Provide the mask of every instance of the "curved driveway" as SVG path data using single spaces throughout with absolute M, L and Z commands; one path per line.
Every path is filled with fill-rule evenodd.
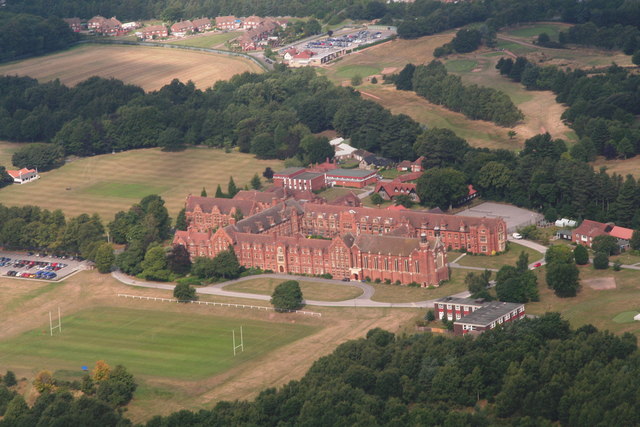
M 262 274 L 249 276 L 217 284 L 196 289 L 196 293 L 236 298 L 270 301 L 271 297 L 267 295 L 228 291 L 222 289 L 226 286 L 236 283 L 259 278 L 273 278 L 287 280 L 293 280 L 321 282 L 344 286 L 358 287 L 363 291 L 362 295 L 355 298 L 342 301 L 328 301 L 306 300 L 304 301 L 306 305 L 314 306 L 333 307 L 362 307 L 387 308 L 391 307 L 398 308 L 424 308 L 433 306 L 435 299 L 416 302 L 400 303 L 390 303 L 374 301 L 370 298 L 374 295 L 375 289 L 371 285 L 359 282 L 344 282 L 336 280 L 287 275 L 273 274 Z M 119 271 L 113 271 L 112 276 L 121 282 L 128 285 L 167 290 L 173 290 L 174 285 L 164 283 L 140 281 Z M 469 292 L 463 292 L 453 296 L 460 297 L 469 297 Z

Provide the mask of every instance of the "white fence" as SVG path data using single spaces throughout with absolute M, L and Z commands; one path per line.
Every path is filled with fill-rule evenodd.
M 197 301 L 180 301 L 175 299 L 171 299 L 159 297 L 142 296 L 118 293 L 117 296 L 121 297 L 144 300 L 155 301 L 178 303 L 188 303 L 202 305 L 208 305 L 226 307 L 255 309 L 267 311 L 275 311 L 274 307 L 248 305 L 244 304 L 224 303 L 219 302 Z M 296 313 L 306 315 L 321 317 L 321 313 L 297 310 L 290 310 L 289 313 Z

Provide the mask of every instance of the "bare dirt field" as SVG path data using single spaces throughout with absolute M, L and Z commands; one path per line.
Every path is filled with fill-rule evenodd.
M 582 284 L 588 286 L 592 289 L 597 290 L 605 290 L 616 289 L 616 281 L 614 277 L 602 277 L 596 278 L 586 279 L 582 280 Z
M 107 78 L 116 78 L 128 83 L 140 86 L 148 91 L 156 90 L 169 83 L 176 78 L 184 82 L 191 80 L 200 88 L 207 88 L 220 80 L 226 80 L 235 75 L 246 71 L 255 72 L 263 71 L 254 63 L 245 59 L 215 54 L 174 49 L 131 46 L 84 45 L 59 53 L 20 61 L 0 66 L 0 74 L 28 76 L 44 81 L 59 79 L 63 84 L 74 85 L 95 75 Z

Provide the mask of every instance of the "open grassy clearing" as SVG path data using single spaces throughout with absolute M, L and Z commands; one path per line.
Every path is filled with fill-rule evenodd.
M 636 156 L 632 158 L 624 160 L 608 160 L 603 157 L 598 157 L 596 161 L 591 163 L 595 170 L 598 170 L 602 167 L 606 167 L 609 174 L 617 173 L 618 174 L 624 176 L 631 174 L 637 179 L 640 177 L 640 156 Z
M 299 281 L 300 287 L 302 291 L 303 298 L 311 300 L 332 301 L 341 301 L 356 298 L 362 294 L 362 290 L 353 286 L 324 283 L 309 281 Z M 283 279 L 264 278 L 240 282 L 225 287 L 224 289 L 230 291 L 253 293 L 265 295 L 272 295 L 277 285 L 283 282 Z
M 630 270 L 622 270 L 617 272 L 612 270 L 594 270 L 592 266 L 579 266 L 581 279 L 604 278 L 611 277 L 615 279 L 617 289 L 603 290 L 595 290 L 588 286 L 583 285 L 576 298 L 559 298 L 546 286 L 544 268 L 537 270 L 541 301 L 527 304 L 527 312 L 533 314 L 541 314 L 554 311 L 560 312 L 565 319 L 569 320 L 573 327 L 578 327 L 585 324 L 592 324 L 601 330 L 606 329 L 616 333 L 630 332 L 640 336 L 640 322 L 619 323 L 614 319 L 622 313 L 633 311 L 640 312 L 640 281 L 638 277 L 638 271 Z
M 169 83 L 176 78 L 184 82 L 191 80 L 200 88 L 207 88 L 220 80 L 226 80 L 235 75 L 246 71 L 261 72 L 260 67 L 251 61 L 242 58 L 183 50 L 136 46 L 83 45 L 62 52 L 15 62 L 0 66 L 0 75 L 14 75 L 29 76 L 44 82 L 56 79 L 67 85 L 74 85 L 95 75 L 107 78 L 116 78 L 128 83 L 140 86 L 148 91 L 156 90 Z
M 0 141 L 0 166 L 4 166 L 8 169 L 12 169 L 13 167 L 11 160 L 14 152 L 23 147 L 26 146 L 26 143 L 15 143 L 3 141 Z
M 474 267 L 498 269 L 504 265 L 514 265 L 523 250 L 529 257 L 529 263 L 532 263 L 545 257 L 539 252 L 524 246 L 513 242 L 509 242 L 509 250 L 502 254 L 493 256 L 472 255 L 468 254 L 461 258 L 458 262 L 461 265 Z M 462 254 L 455 255 L 455 253 L 448 257 L 450 262 Z
M 209 32 L 204 34 L 194 35 L 184 39 L 168 42 L 170 44 L 207 48 L 224 48 L 224 43 L 239 36 L 242 32 L 228 32 L 224 33 L 216 32 Z
M 369 98 L 390 109 L 394 114 L 405 114 L 417 121 L 432 127 L 447 128 L 452 130 L 459 136 L 467 140 L 472 146 L 515 150 L 521 147 L 525 138 L 519 134 L 512 140 L 507 135 L 508 129 L 486 121 L 470 120 L 460 113 L 453 112 L 441 106 L 432 103 L 410 91 L 399 91 L 389 85 L 367 85 L 361 89 L 365 98 Z M 369 97 L 365 94 L 374 95 Z
M 150 194 L 159 193 L 163 198 L 171 216 L 175 217 L 182 207 L 188 194 L 199 194 L 204 186 L 212 196 L 219 183 L 225 191 L 231 175 L 240 188 L 249 183 L 255 173 L 261 173 L 268 166 L 275 170 L 281 168 L 282 162 L 275 160 L 257 160 L 252 155 L 235 152 L 227 153 L 219 149 L 197 147 L 174 153 L 163 152 L 157 148 L 136 150 L 77 159 L 58 169 L 41 174 L 41 179 L 25 185 L 11 185 L 0 190 L 0 201 L 6 205 L 18 205 L 35 204 L 48 209 L 62 209 L 66 214 L 97 213 L 106 221 L 111 221 L 116 212 L 127 209 L 135 200 Z
M 433 49 L 449 42 L 454 36 L 455 32 L 448 32 L 411 40 L 404 40 L 398 39 L 377 45 L 349 55 L 325 67 L 327 77 L 334 81 L 341 82 L 348 80 L 352 76 L 340 75 L 340 70 L 348 70 L 355 66 L 362 66 L 380 70 L 381 73 L 390 74 L 398 71 L 408 63 L 420 64 L 427 63 L 433 59 Z
M 330 187 L 318 193 L 318 195 L 326 199 L 330 202 L 338 198 L 346 195 L 352 192 L 357 195 L 357 194 L 362 193 L 362 190 L 354 188 L 338 187 Z
M 127 308 L 101 307 L 75 313 L 62 319 L 63 333 L 52 337 L 41 331 L 45 326 L 28 332 L 18 337 L 0 342 L 0 359 L 4 365 L 77 370 L 83 365 L 91 365 L 97 360 L 104 360 L 111 365 L 123 364 L 135 375 L 168 377 L 190 380 L 200 379 L 225 371 L 250 359 L 263 356 L 273 350 L 315 332 L 315 327 L 296 324 L 268 322 L 186 313 L 174 313 L 169 316 L 162 310 L 140 310 Z M 233 357 L 231 329 L 238 329 L 243 324 L 245 351 Z
M 463 279 L 470 270 L 452 268 L 451 273 L 450 280 L 439 287 L 430 289 L 428 288 L 417 288 L 399 285 L 369 283 L 376 289 L 372 299 L 374 301 L 396 303 L 417 302 L 434 299 L 462 292 L 467 290 L 466 286 Z
M 234 322 L 284 323 L 289 326 L 303 325 L 314 329 L 315 333 L 275 349 L 267 355 L 251 358 L 218 374 L 195 380 L 137 374 L 136 379 L 140 386 L 127 410 L 127 416 L 135 422 L 142 422 L 157 414 L 167 414 L 183 409 L 211 408 L 218 400 L 251 399 L 265 388 L 279 386 L 301 377 L 318 358 L 331 352 L 340 344 L 350 339 L 364 337 L 369 329 L 380 327 L 395 332 L 414 331 L 415 320 L 424 316 L 424 309 L 371 309 L 313 308 L 323 314 L 321 318 L 253 310 L 133 300 L 116 297 L 116 292 L 170 298 L 172 292 L 160 290 L 126 286 L 116 281 L 110 276 L 86 271 L 71 277 L 44 294 L 34 295 L 36 288 L 47 288 L 52 284 L 41 284 L 0 277 L 0 343 L 15 339 L 32 330 L 40 331 L 48 321 L 48 311 L 61 306 L 63 315 L 71 317 L 88 309 L 110 307 L 135 311 L 145 310 L 164 313 L 160 324 L 173 321 L 174 315 L 198 318 L 224 318 Z M 13 369 L 18 377 L 26 377 L 29 385 L 40 368 L 52 367 L 47 364 L 33 366 L 25 363 L 11 366 L 1 362 L 3 369 Z M 58 377 L 69 379 L 79 379 L 79 364 L 72 362 L 71 370 L 61 369 L 55 372 Z M 206 296 L 203 300 L 244 303 L 248 300 Z M 27 401 L 33 403 L 37 394 L 29 387 L 26 394 Z M 181 365 L 180 360 L 173 360 L 174 365 Z M 262 305 L 252 300 L 251 304 Z
M 366 65 L 344 65 L 338 67 L 335 75 L 340 78 L 346 79 L 350 79 L 356 76 L 365 77 L 373 75 L 380 73 L 382 69 L 378 67 Z
M 542 33 L 546 33 L 553 40 L 557 41 L 560 31 L 564 30 L 572 26 L 564 23 L 538 23 L 531 25 L 524 25 L 507 29 L 505 31 L 509 36 L 532 39 L 537 39 L 537 36 Z
M 449 61 L 445 64 L 447 71 L 452 72 L 469 72 L 475 69 L 478 65 L 477 61 L 461 59 L 462 60 L 455 60 Z

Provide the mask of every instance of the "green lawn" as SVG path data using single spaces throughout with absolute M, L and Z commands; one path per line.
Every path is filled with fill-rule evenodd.
M 397 303 L 416 302 L 439 298 L 459 293 L 467 290 L 464 279 L 469 270 L 452 268 L 451 271 L 450 280 L 444 283 L 439 287 L 430 289 L 428 288 L 417 288 L 399 285 L 369 283 L 375 288 L 375 292 L 372 298 L 373 301 Z
M 636 311 L 626 311 L 620 313 L 613 318 L 614 323 L 629 323 L 634 321 L 634 317 L 639 313 Z
M 173 41 L 168 43 L 177 45 L 198 47 L 205 48 L 210 48 L 214 46 L 220 45 L 234 38 L 238 37 L 242 33 L 238 32 L 232 32 L 222 33 L 217 32 L 213 33 L 205 33 L 204 35 L 194 36 L 183 40 Z
M 364 65 L 349 65 L 345 66 L 339 67 L 336 73 L 335 73 L 337 77 L 342 78 L 351 78 L 358 75 L 361 77 L 366 77 L 371 75 L 378 74 L 382 71 L 382 68 L 374 66 Z
M 159 194 L 167 190 L 168 187 L 145 184 L 137 184 L 118 182 L 102 182 L 93 185 L 82 190 L 85 193 L 98 196 L 115 197 L 125 198 L 140 199 L 148 195 L 155 194 Z
M 163 152 L 160 148 L 132 150 L 123 152 L 76 159 L 55 170 L 41 173 L 41 179 L 25 185 L 13 185 L 0 189 L 0 202 L 8 206 L 34 204 L 50 210 L 61 209 L 67 215 L 91 214 L 96 213 L 106 222 L 111 221 L 116 212 L 127 209 L 138 199 L 155 192 L 164 199 L 170 215 L 174 218 L 184 206 L 185 198 L 190 194 L 199 195 L 204 186 L 211 196 L 219 183 L 225 192 L 231 175 L 238 187 L 244 187 L 256 173 L 261 174 L 267 166 L 275 170 L 282 168 L 282 162 L 277 160 L 257 160 L 254 156 L 233 151 L 228 154 L 219 149 L 197 147 L 178 152 Z M 0 153 L 14 151 L 16 144 L 0 143 Z
M 361 289 L 354 286 L 342 285 L 309 281 L 301 281 L 299 282 L 304 299 L 324 301 L 341 301 L 351 299 L 360 296 L 362 293 Z M 236 283 L 225 287 L 224 289 L 230 291 L 253 293 L 265 295 L 272 295 L 276 286 L 285 280 L 280 279 L 255 279 Z
M 514 265 L 522 251 L 529 255 L 529 263 L 532 263 L 544 257 L 540 252 L 539 252 L 513 242 L 509 242 L 509 249 L 503 254 L 492 256 L 472 255 L 468 254 L 461 258 L 457 263 L 464 266 L 498 269 L 504 265 Z M 458 256 L 454 255 L 449 257 L 450 262 L 454 260 Z
M 558 40 L 558 36 L 560 31 L 567 28 L 567 25 L 541 24 L 533 26 L 525 27 L 514 29 L 509 30 L 506 32 L 509 36 L 525 38 L 537 38 L 538 34 L 545 33 L 553 40 Z
M 324 198 L 328 201 L 332 201 L 338 198 L 348 194 L 352 192 L 357 195 L 357 194 L 362 193 L 362 190 L 354 188 L 340 187 L 330 187 L 317 194 Z
M 445 66 L 448 72 L 470 72 L 477 67 L 478 64 L 477 61 L 464 59 L 458 60 L 453 60 L 446 62 Z
M 4 368 L 19 367 L 55 370 L 80 370 L 82 365 L 92 366 L 98 360 L 104 360 L 111 366 L 122 364 L 135 375 L 175 378 L 186 380 L 200 379 L 217 374 L 251 359 L 263 356 L 275 349 L 309 335 L 315 331 L 315 327 L 289 323 L 279 323 L 196 314 L 109 307 L 101 307 L 79 312 L 62 319 L 62 333 L 49 336 L 44 314 L 42 327 L 11 339 L 0 342 L 0 361 Z M 232 330 L 236 329 L 238 339 L 240 326 L 243 326 L 245 351 L 234 357 L 232 350 Z
M 531 47 L 522 45 L 514 42 L 503 40 L 497 40 L 497 47 L 501 49 L 507 50 L 517 55 L 523 55 L 535 51 L 536 49 Z

